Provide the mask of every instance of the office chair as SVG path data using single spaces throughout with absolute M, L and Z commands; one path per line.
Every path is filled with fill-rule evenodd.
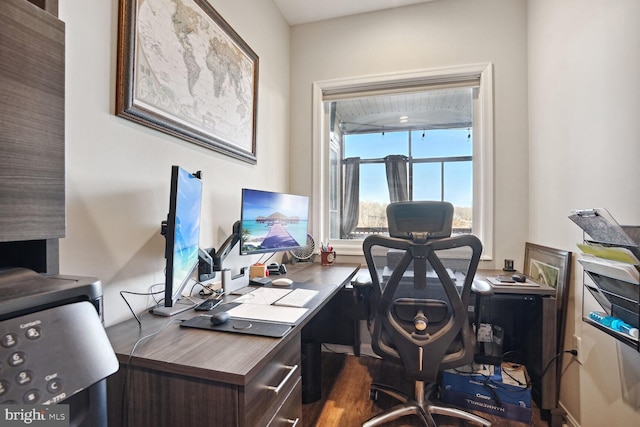
M 382 358 L 402 365 L 407 378 L 415 382 L 414 396 L 410 397 L 391 387 L 375 383 L 371 386 L 372 396 L 380 392 L 399 400 L 400 404 L 364 422 L 363 427 L 377 426 L 407 415 L 415 415 L 428 427 L 436 426 L 433 414 L 451 416 L 484 426 L 492 425 L 486 419 L 456 408 L 431 403 L 430 397 L 436 389 L 439 373 L 443 370 L 466 365 L 474 360 L 475 337 L 469 322 L 467 310 L 470 292 L 482 249 L 481 242 L 475 236 L 469 235 L 451 237 L 453 206 L 446 202 L 402 202 L 390 204 L 387 209 L 390 237 L 371 235 L 364 240 L 363 248 L 373 287 L 373 314 L 370 325 L 373 351 Z M 457 265 L 452 269 L 445 268 L 442 258 L 449 251 L 458 248 L 464 249 L 465 259 L 456 258 Z M 462 283 L 461 288 L 455 286 Z

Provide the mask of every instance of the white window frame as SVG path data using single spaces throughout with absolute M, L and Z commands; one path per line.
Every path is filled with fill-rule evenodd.
M 493 104 L 493 67 L 491 63 L 481 63 L 406 72 L 384 74 L 351 78 L 317 81 L 312 84 L 312 110 L 313 182 L 312 197 L 314 209 L 311 214 L 313 235 L 315 240 L 330 244 L 338 253 L 346 255 L 362 255 L 362 240 L 329 240 L 329 147 L 330 143 L 329 122 L 329 113 L 325 108 L 325 94 L 346 93 L 357 91 L 415 87 L 419 86 L 462 82 L 474 79 L 479 81 L 478 95 L 473 105 L 473 122 L 481 125 L 473 127 L 473 232 L 483 243 L 483 260 L 493 260 L 493 157 L 494 135 Z

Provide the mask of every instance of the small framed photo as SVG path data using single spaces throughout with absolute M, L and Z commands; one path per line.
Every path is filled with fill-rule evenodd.
M 525 247 L 524 274 L 539 283 L 544 284 L 556 289 L 557 311 L 558 329 L 557 327 L 559 349 L 564 344 L 564 331 L 566 322 L 568 299 L 568 294 L 570 281 L 572 252 L 561 250 L 526 242 Z

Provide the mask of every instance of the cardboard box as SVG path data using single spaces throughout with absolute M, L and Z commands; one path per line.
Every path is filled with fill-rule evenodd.
M 249 278 L 252 279 L 258 277 L 267 277 L 268 275 L 268 270 L 266 265 L 264 264 L 254 264 L 250 266 Z
M 531 386 L 525 367 L 517 364 L 504 363 L 500 366 L 484 365 L 472 365 L 444 371 L 441 388 L 441 398 L 444 402 L 467 409 L 479 411 L 525 423 L 531 423 Z

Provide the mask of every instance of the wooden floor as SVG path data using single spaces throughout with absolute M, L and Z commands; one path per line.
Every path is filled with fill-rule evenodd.
M 358 357 L 336 353 L 322 352 L 322 400 L 303 405 L 303 426 L 330 427 L 354 427 L 359 426 L 372 416 L 396 404 L 391 398 L 381 397 L 375 402 L 369 399 L 369 388 L 373 377 L 378 382 L 399 386 L 398 380 L 402 380 L 402 372 L 394 365 L 376 358 L 366 356 Z M 524 427 L 528 424 L 513 421 L 479 412 L 473 412 L 493 422 L 491 426 L 500 427 Z M 418 426 L 418 420 L 412 415 L 387 425 L 395 427 Z M 440 427 L 456 427 L 470 425 L 454 419 L 442 417 L 436 419 Z M 548 427 L 548 423 L 540 419 L 540 411 L 534 407 L 532 427 Z M 412 387 L 410 383 L 403 381 L 401 383 Z

